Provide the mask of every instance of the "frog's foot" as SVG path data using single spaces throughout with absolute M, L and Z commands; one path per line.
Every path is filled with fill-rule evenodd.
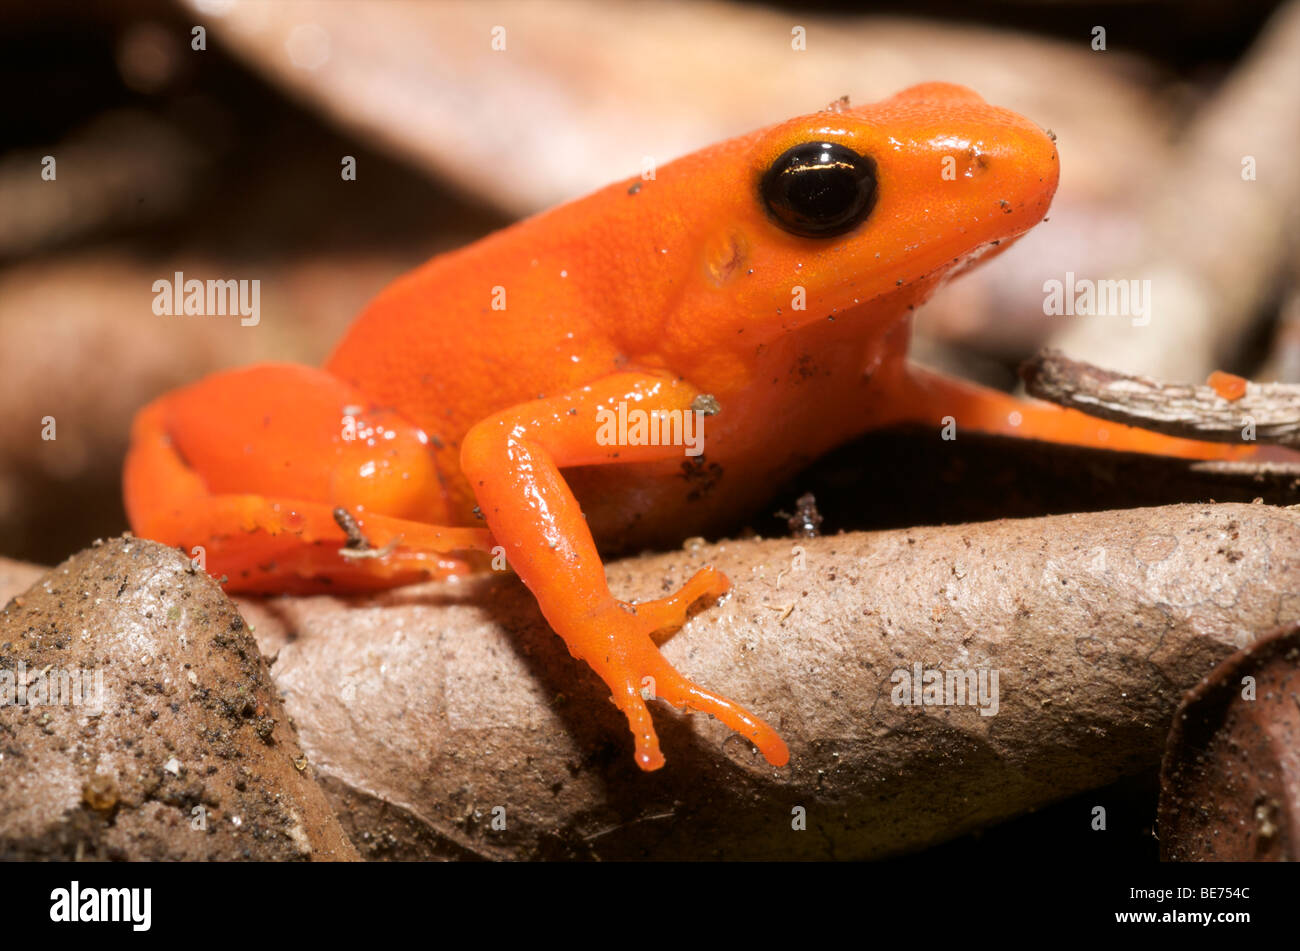
M 590 665 L 612 690 L 612 700 L 625 715 L 635 740 L 635 761 L 646 771 L 658 769 L 665 763 L 646 700 L 660 698 L 679 708 L 688 708 L 710 714 L 753 743 L 772 766 L 784 766 L 789 760 L 788 747 L 772 727 L 733 701 L 707 690 L 681 675 L 661 654 L 653 635 L 673 632 L 685 623 L 690 607 L 702 599 L 719 597 L 731 587 L 725 576 L 710 566 L 699 571 L 682 589 L 672 596 L 634 605 L 615 600 L 591 612 L 576 625 L 556 625 L 572 652 Z
M 349 519 L 355 538 L 339 525 L 338 508 L 299 499 L 267 498 L 251 495 L 194 495 L 173 509 L 160 509 L 170 520 L 154 528 L 146 523 L 141 534 L 167 544 L 180 545 L 192 556 L 203 555 L 196 563 L 224 581 L 227 592 L 317 593 L 373 590 L 471 571 L 472 563 L 464 556 L 487 549 L 493 541 L 485 529 L 435 525 L 372 514 Z

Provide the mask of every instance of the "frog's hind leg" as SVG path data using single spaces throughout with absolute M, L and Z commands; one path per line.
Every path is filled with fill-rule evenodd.
M 454 554 L 486 550 L 493 544 L 486 528 L 439 525 L 448 515 L 437 468 L 421 432 L 389 411 L 376 409 L 344 383 L 322 371 L 288 365 L 263 365 L 216 375 L 165 396 L 142 410 L 135 420 L 124 477 L 127 512 L 137 535 L 181 547 L 216 577 L 227 576 L 229 591 L 311 592 L 383 588 L 464 571 L 470 563 Z

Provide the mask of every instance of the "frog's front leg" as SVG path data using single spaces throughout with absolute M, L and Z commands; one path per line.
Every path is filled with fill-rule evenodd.
M 681 445 L 619 445 L 606 438 L 622 403 L 627 407 L 626 419 L 685 421 L 685 415 L 694 412 L 698 391 L 683 382 L 647 374 L 625 373 L 610 376 L 572 392 L 515 406 L 475 425 L 463 440 L 460 463 L 495 539 L 504 546 L 511 565 L 537 598 L 543 613 L 574 656 L 587 662 L 610 688 L 635 737 L 635 761 L 645 770 L 658 769 L 664 761 L 642 691 L 651 682 L 656 695 L 672 704 L 709 713 L 755 744 L 770 763 L 783 766 L 790 758 L 786 745 L 770 726 L 732 701 L 707 691 L 679 674 L 662 656 L 651 635 L 682 626 L 693 603 L 725 594 L 730 582 L 711 566 L 701 569 L 675 596 L 635 605 L 616 600 L 607 587 L 604 568 L 577 501 L 559 471 L 560 467 L 660 460 L 684 453 Z
M 1169 436 L 1093 417 L 1082 412 L 1020 398 L 909 364 L 898 377 L 884 413 L 870 407 L 874 425 L 908 421 L 941 427 L 947 417 L 960 429 L 1095 448 L 1195 459 L 1243 459 L 1256 454 L 1256 447 L 1211 443 Z

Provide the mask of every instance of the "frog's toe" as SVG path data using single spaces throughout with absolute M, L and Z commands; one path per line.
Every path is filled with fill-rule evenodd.
M 753 744 L 772 766 L 785 766 L 789 760 L 789 749 L 775 730 L 760 718 L 726 697 L 708 690 L 682 675 L 660 655 L 657 668 L 646 676 L 653 681 L 655 695 L 678 708 L 688 708 L 711 715 Z
M 661 644 L 685 623 L 689 617 L 691 608 L 699 602 L 720 598 L 730 590 L 730 583 L 727 577 L 710 564 L 701 569 L 680 589 L 673 595 L 663 598 L 628 606 L 636 615 L 644 632 L 652 637 L 656 644 Z

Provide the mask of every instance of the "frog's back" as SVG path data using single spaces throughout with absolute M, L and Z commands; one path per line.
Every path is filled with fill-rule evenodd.
M 546 394 L 557 394 L 632 365 L 664 361 L 655 355 L 674 282 L 654 223 L 660 219 L 636 187 L 625 182 L 516 224 L 467 247 L 436 258 L 390 285 L 357 317 L 327 363 L 326 369 L 385 403 L 397 406 L 411 420 L 446 442 L 456 442 L 470 426 L 494 412 Z

